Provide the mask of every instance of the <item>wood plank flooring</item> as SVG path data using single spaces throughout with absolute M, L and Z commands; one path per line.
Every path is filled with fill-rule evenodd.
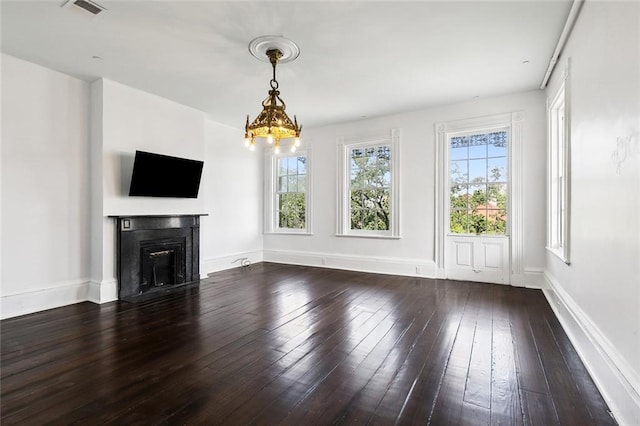
M 1 424 L 31 424 L 306 424 L 597 425 L 615 424 L 607 407 L 540 291 L 487 284 L 414 278 L 264 263 L 218 273 L 196 287 L 138 303 L 114 302 L 102 305 L 84 303 L 1 321 Z

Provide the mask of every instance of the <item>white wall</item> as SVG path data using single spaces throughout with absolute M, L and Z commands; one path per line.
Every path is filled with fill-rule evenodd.
M 115 231 L 114 229 L 108 230 L 110 223 L 113 228 L 112 220 L 107 220 L 103 215 L 103 133 L 102 118 L 103 104 L 102 100 L 103 82 L 100 80 L 90 85 L 90 118 L 89 122 L 90 132 L 90 143 L 91 203 L 91 216 L 90 220 L 91 228 L 91 274 L 89 299 L 97 302 L 109 299 L 114 291 L 108 287 L 116 287 L 114 265 L 104 262 L 105 252 L 113 250 L 112 246 L 105 248 L 103 243 L 106 239 L 110 241 L 109 235 Z
M 88 138 L 89 89 L 87 83 L 72 77 L 2 54 L 2 255 L 2 318 L 85 300 L 90 263 Z
M 570 265 L 565 264 L 552 254 L 547 255 L 547 274 L 552 290 L 548 295 L 563 323 L 619 420 L 624 424 L 640 424 L 640 122 L 640 4 L 636 2 L 592 2 L 586 1 L 565 49 L 552 76 L 547 92 L 549 97 L 557 90 L 559 79 L 570 57 L 569 98 L 571 109 L 571 168 Z
M 422 275 L 434 276 L 435 209 L 435 123 L 517 111 L 524 111 L 523 135 L 524 163 L 524 221 L 526 225 L 524 239 L 524 271 L 542 271 L 545 265 L 544 238 L 545 177 L 544 173 L 545 141 L 544 96 L 540 90 L 523 93 L 477 100 L 464 103 L 309 130 L 304 133 L 304 140 L 312 145 L 313 194 L 312 199 L 314 235 L 264 235 L 265 260 L 270 260 L 321 265 L 323 261 L 328 266 L 413 275 L 419 266 Z M 336 178 L 337 138 L 342 136 L 346 138 L 387 133 L 393 128 L 402 128 L 400 178 L 401 232 L 402 238 L 398 240 L 336 237 Z M 533 275 L 531 285 L 535 285 L 538 274 Z
M 102 78 L 102 129 L 103 171 L 103 215 L 128 215 L 187 214 L 202 213 L 204 205 L 204 198 L 202 193 L 195 199 L 139 197 L 129 197 L 128 194 L 135 150 L 139 150 L 198 160 L 204 160 L 204 113 L 194 109 L 160 97 Z
M 201 220 L 201 270 L 208 272 L 239 266 L 237 259 L 245 257 L 252 262 L 262 261 L 262 152 L 250 152 L 243 144 L 244 133 L 240 130 L 229 127 L 207 120 L 205 124 L 205 166 L 201 191 L 204 195 L 205 211 L 208 215 Z

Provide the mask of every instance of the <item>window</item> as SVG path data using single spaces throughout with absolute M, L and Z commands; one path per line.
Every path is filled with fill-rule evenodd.
M 350 201 L 350 230 L 365 230 L 386 231 L 390 230 L 389 216 L 391 174 L 390 165 L 391 149 L 389 145 L 380 145 L 349 149 L 350 167 L 349 197 Z
M 398 218 L 398 157 L 397 146 L 400 135 L 399 130 L 395 128 L 390 137 L 372 138 L 368 140 L 363 140 L 347 142 L 341 141 L 339 148 L 342 169 L 340 175 L 340 217 L 338 223 L 338 235 L 349 236 L 363 236 L 399 238 Z
M 266 168 L 269 174 L 266 180 L 268 182 L 266 192 L 269 196 L 265 198 L 266 219 L 265 232 L 272 233 L 301 233 L 308 234 L 312 231 L 310 226 L 309 173 L 309 159 L 308 150 L 289 155 L 268 155 L 269 167 Z
M 558 90 L 548 105 L 548 189 L 548 222 L 547 249 L 556 255 L 566 263 L 569 263 L 568 238 L 568 181 L 569 160 L 568 156 L 569 130 L 567 108 L 565 101 L 565 92 L 567 73 L 562 76 L 562 82 Z
M 449 232 L 454 234 L 503 235 L 507 233 L 508 156 L 508 130 L 495 130 L 487 132 L 456 135 L 450 137 L 449 150 Z

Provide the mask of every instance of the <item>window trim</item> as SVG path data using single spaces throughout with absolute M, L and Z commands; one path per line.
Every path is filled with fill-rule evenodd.
M 289 151 L 283 152 L 276 154 L 269 150 L 265 150 L 265 168 L 264 209 L 264 234 L 283 235 L 313 235 L 312 226 L 312 162 L 311 157 L 312 152 L 311 147 L 308 145 L 293 153 Z M 305 203 L 305 228 L 296 229 L 290 228 L 279 228 L 276 213 L 277 181 L 278 177 L 277 170 L 277 165 L 278 159 L 283 158 L 297 156 L 306 155 L 306 180 Z
M 569 60 L 560 78 L 557 88 L 547 100 L 547 229 L 546 250 L 557 257 L 569 266 L 570 263 L 570 208 L 571 204 L 570 189 L 570 135 L 571 131 L 569 92 Z M 562 108 L 564 126 L 560 130 L 558 122 L 558 112 Z M 553 154 L 556 150 L 562 152 L 562 164 L 558 164 L 558 156 Z M 561 172 L 562 180 L 560 186 L 555 190 L 555 182 Z M 564 203 L 564 211 L 560 206 Z M 558 138 L 561 131 L 562 139 Z M 559 226 L 561 231 L 557 232 Z
M 395 239 L 401 239 L 400 228 L 400 152 L 401 129 L 395 127 L 387 134 L 365 137 L 359 137 L 351 138 L 339 137 L 337 141 L 338 170 L 337 189 L 337 213 L 336 222 L 337 226 L 336 237 L 349 237 Z M 350 151 L 355 148 L 361 148 L 381 145 L 389 145 L 391 152 L 390 169 L 391 167 L 390 202 L 389 212 L 390 216 L 389 230 L 383 231 L 361 230 L 352 230 L 350 224 L 350 163 L 349 159 Z

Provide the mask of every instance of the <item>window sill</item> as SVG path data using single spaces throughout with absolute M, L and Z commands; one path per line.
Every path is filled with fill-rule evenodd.
M 382 235 L 368 234 L 335 234 L 336 237 L 359 238 L 381 239 L 396 240 L 398 240 L 402 238 L 399 236 Z
M 287 231 L 277 231 L 273 232 L 265 232 L 262 234 L 267 235 L 289 235 L 308 236 L 313 236 L 314 234 L 310 232 L 302 231 L 303 232 Z
M 570 262 L 564 252 L 564 251 L 558 248 L 550 247 L 545 247 L 547 251 L 555 256 L 559 259 L 564 263 L 570 266 Z
M 447 237 L 472 237 L 493 238 L 507 238 L 510 236 L 507 234 L 463 234 L 449 233 L 448 232 Z

